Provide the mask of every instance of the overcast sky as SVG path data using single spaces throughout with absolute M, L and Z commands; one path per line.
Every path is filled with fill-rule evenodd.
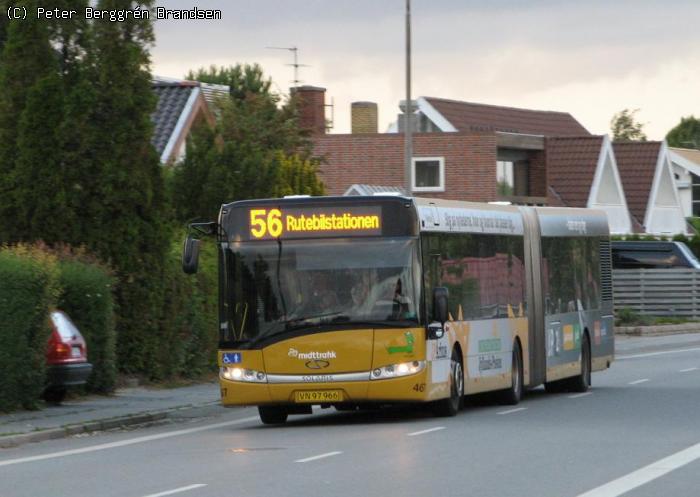
M 608 133 L 611 115 L 624 108 L 641 109 L 638 114 L 650 139 L 659 139 L 684 116 L 700 113 L 700 0 L 596 0 L 574 1 L 538 0 L 412 0 L 413 28 L 413 96 L 431 96 L 510 106 L 571 112 L 591 133 Z M 268 50 L 266 46 L 299 47 L 299 62 L 311 66 L 299 69 L 303 83 L 327 88 L 327 103 L 335 102 L 335 132 L 349 132 L 349 110 L 351 101 L 372 100 L 379 104 L 380 132 L 396 119 L 399 100 L 405 97 L 404 70 L 404 0 L 255 0 L 247 1 L 167 0 L 159 3 L 166 8 L 221 8 L 222 21 L 156 21 L 156 44 L 152 52 L 154 74 L 181 78 L 191 67 L 259 62 L 281 92 L 287 93 L 293 76 L 291 52 Z

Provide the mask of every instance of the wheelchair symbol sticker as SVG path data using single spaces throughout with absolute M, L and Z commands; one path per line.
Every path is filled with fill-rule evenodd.
M 242 354 L 237 352 L 233 352 L 235 353 L 224 353 L 222 362 L 225 364 L 238 364 L 242 362 Z

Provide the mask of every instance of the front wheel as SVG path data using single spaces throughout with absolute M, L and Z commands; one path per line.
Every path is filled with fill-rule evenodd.
M 464 377 L 461 358 L 457 349 L 453 349 L 451 360 L 450 391 L 450 397 L 437 401 L 434 405 L 434 412 L 437 416 L 448 417 L 455 416 L 463 406 L 464 390 Z
M 523 370 L 522 355 L 519 343 L 516 341 L 513 345 L 511 375 L 511 387 L 499 393 L 499 403 L 506 405 L 515 405 L 519 403 L 522 398 L 523 392 Z
M 273 406 L 259 406 L 258 408 L 259 416 L 263 424 L 281 424 L 285 423 L 288 417 L 288 413 L 283 407 Z

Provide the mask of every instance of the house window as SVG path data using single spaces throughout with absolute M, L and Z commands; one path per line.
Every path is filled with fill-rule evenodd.
M 424 157 L 420 158 L 413 158 L 413 178 L 412 187 L 413 191 L 422 192 L 440 192 L 445 191 L 444 168 L 444 157 Z
M 696 217 L 700 217 L 700 176 L 691 173 L 692 189 L 692 216 Z
M 497 194 L 500 196 L 512 196 L 514 193 L 514 186 L 513 161 L 497 161 Z

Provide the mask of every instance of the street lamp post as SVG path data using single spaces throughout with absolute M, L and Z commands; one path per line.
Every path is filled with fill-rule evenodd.
M 412 192 L 412 141 L 412 127 L 411 80 L 411 17 L 410 0 L 406 0 L 406 13 L 405 17 L 406 25 L 405 29 L 406 33 L 406 95 L 404 121 L 405 155 L 404 172 L 405 188 L 409 196 Z

